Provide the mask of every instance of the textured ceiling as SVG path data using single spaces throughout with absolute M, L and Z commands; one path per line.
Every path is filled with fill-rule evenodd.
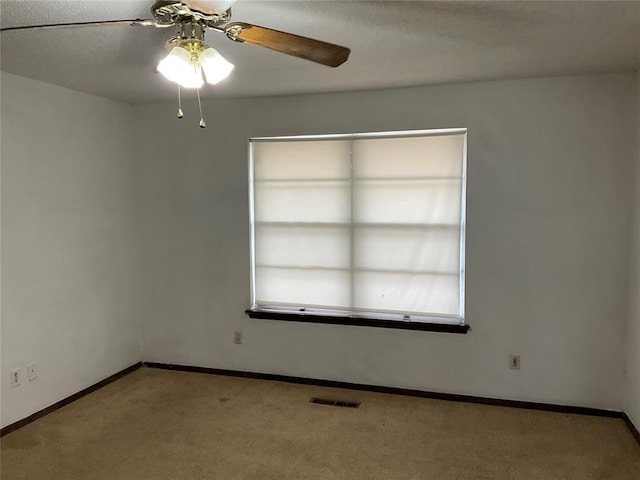
M 348 46 L 352 49 L 350 60 L 336 70 L 250 45 L 236 44 L 211 31 L 206 40 L 237 66 L 232 76 L 217 86 L 203 88 L 204 97 L 244 96 L 349 90 L 495 79 L 640 69 L 640 2 L 533 1 L 525 2 L 493 1 L 488 2 L 374 1 L 264 1 L 238 0 L 233 9 L 233 19 L 291 32 Z M 154 70 L 162 55 L 164 42 L 174 30 L 148 27 L 113 26 L 53 30 L 6 32 L 2 34 L 0 65 L 4 71 L 132 103 L 141 103 L 173 100 L 175 88 Z M 2 27 L 55 22 L 73 22 L 116 19 L 148 18 L 151 1 L 134 0 L 120 1 L 0 0 L 1 23 Z

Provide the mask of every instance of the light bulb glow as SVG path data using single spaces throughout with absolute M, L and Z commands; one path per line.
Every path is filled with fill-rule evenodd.
M 212 84 L 216 84 L 228 77 L 232 70 L 234 69 L 234 65 L 227 61 L 218 51 L 210 47 L 204 50 L 200 55 L 200 64 L 205 76 L 207 83 Z
M 185 88 L 199 88 L 204 84 L 203 73 L 207 83 L 216 84 L 226 78 L 235 67 L 229 62 L 216 50 L 201 42 L 187 41 L 173 48 L 170 52 L 158 65 L 157 69 L 169 80 L 178 84 Z
M 176 83 L 185 88 L 200 88 L 204 83 L 200 66 L 197 57 L 195 58 L 183 47 L 177 46 L 172 49 L 168 56 L 159 62 L 157 69 L 161 73 L 169 80 Z

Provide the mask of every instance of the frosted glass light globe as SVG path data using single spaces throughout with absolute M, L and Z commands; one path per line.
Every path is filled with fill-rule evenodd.
M 213 48 L 209 47 L 202 52 L 200 56 L 200 64 L 204 73 L 207 83 L 212 84 L 216 84 L 228 77 L 228 76 L 234 68 L 234 65 L 227 61 L 218 51 Z
M 198 63 L 194 63 L 190 54 L 184 47 L 174 47 L 169 54 L 169 55 L 159 62 L 157 69 L 161 73 L 169 80 L 178 84 L 185 88 L 200 88 L 204 83 L 201 69 Z

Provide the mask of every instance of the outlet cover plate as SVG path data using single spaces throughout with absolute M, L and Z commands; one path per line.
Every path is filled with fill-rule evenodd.
M 27 365 L 28 379 L 30 382 L 35 380 L 38 376 L 37 369 L 37 365 L 36 363 L 32 363 Z
M 510 361 L 509 368 L 515 370 L 520 370 L 520 355 L 510 355 Z
M 11 376 L 10 383 L 12 388 L 18 387 L 22 382 L 22 368 L 18 367 L 10 371 L 10 378 Z

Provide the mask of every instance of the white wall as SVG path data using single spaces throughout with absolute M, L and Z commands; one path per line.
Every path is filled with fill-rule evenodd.
M 137 290 L 137 232 L 134 144 L 134 110 L 131 106 L 3 73 L 1 86 L 2 230 L 2 426 L 8 425 L 141 360 L 140 323 L 136 308 L 140 301 Z M 10 369 L 23 366 L 23 384 L 10 389 Z M 25 365 L 37 361 L 39 378 L 30 384 L 26 378 Z
M 197 106 L 188 103 L 184 120 L 177 120 L 172 103 L 138 108 L 141 137 L 143 231 L 145 284 L 144 349 L 146 360 L 281 374 L 514 399 L 621 409 L 624 402 L 624 376 L 631 210 L 635 148 L 636 106 L 628 101 L 636 96 L 637 78 L 633 73 L 468 84 L 352 93 L 210 101 L 204 104 L 208 129 L 197 128 Z M 254 136 L 359 132 L 449 127 L 469 127 L 467 270 L 467 318 L 473 329 L 468 335 L 445 334 L 248 319 L 243 312 L 249 305 L 249 227 L 247 190 L 247 138 Z M 507 368 L 509 353 L 522 355 L 522 370 L 513 372 Z M 244 345 L 233 345 L 233 330 L 244 331 Z
M 223 100 L 204 103 L 208 129 L 197 128 L 197 106 L 187 103 L 185 120 L 176 120 L 173 104 L 134 107 L 2 73 L 1 153 L 2 157 L 2 426 L 7 425 L 141 360 L 140 338 L 144 338 L 144 360 L 273 373 L 466 394 L 627 410 L 638 425 L 640 418 L 640 302 L 636 256 L 631 298 L 627 295 L 634 171 L 634 154 L 640 168 L 640 147 L 635 144 L 640 114 L 629 98 L 638 98 L 639 80 L 634 74 L 604 75 L 480 83 L 338 94 Z M 249 305 L 249 237 L 247 187 L 247 138 L 254 136 L 375 131 L 468 126 L 469 153 L 467 265 L 467 318 L 473 329 L 467 336 L 247 319 L 243 312 Z M 9 388 L 9 369 L 37 361 L 40 377 L 17 388 Z M 506 368 L 509 353 L 522 354 L 522 369 L 518 372 Z M 639 247 L 640 209 L 635 211 L 635 247 Z M 243 330 L 244 345 L 233 345 L 233 330 Z M 630 324 L 626 325 L 628 303 L 635 309 Z M 629 390 L 624 400 L 625 360 Z
M 633 237 L 630 288 L 630 303 L 631 307 L 629 317 L 627 373 L 628 393 L 627 403 L 625 407 L 627 413 L 636 426 L 640 430 L 640 71 L 638 75 L 637 100 L 637 151 L 635 204 L 633 224 L 634 228 Z

